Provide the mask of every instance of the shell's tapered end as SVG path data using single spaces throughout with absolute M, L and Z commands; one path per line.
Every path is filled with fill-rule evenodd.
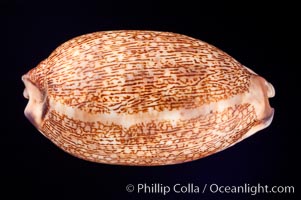
M 26 116 L 31 123 L 37 128 L 39 129 L 39 128 L 41 124 L 41 118 L 43 103 L 44 96 L 40 90 L 35 84 L 31 82 L 27 74 L 22 76 L 22 80 L 25 85 L 25 88 L 23 94 L 26 99 L 28 99 L 28 103 L 24 111 L 25 116 Z
M 28 103 L 24 111 L 25 115 L 28 119 L 39 131 L 48 108 L 47 103 L 47 97 L 45 89 L 43 85 L 44 77 L 43 77 L 41 72 L 37 71 L 40 69 L 41 70 L 38 65 L 38 67 L 32 70 L 31 70 L 26 74 L 22 76 L 22 80 L 25 86 L 24 93 L 23 91 L 23 95 L 27 100 L 28 98 Z
M 251 77 L 250 92 L 248 96 L 250 102 L 252 102 L 255 108 L 257 117 L 257 124 L 255 125 L 250 129 L 248 131 L 241 139 L 240 141 L 267 127 L 270 125 L 273 119 L 274 114 L 274 110 L 275 109 L 270 106 L 269 98 L 271 98 L 275 96 L 275 90 L 272 84 L 265 80 L 265 79 L 258 75 L 255 75 Z
M 271 98 L 275 96 L 275 90 L 272 84 L 266 81 L 265 81 L 267 96 L 269 98 Z
M 274 113 L 274 108 L 270 107 L 269 100 L 269 98 L 273 98 L 275 95 L 275 90 L 272 84 L 267 81 L 264 79 L 263 78 L 264 82 L 264 83 L 266 87 L 264 87 L 264 90 L 263 88 L 266 98 L 265 97 L 266 101 L 266 106 L 268 109 L 267 113 L 268 111 L 267 117 L 262 119 L 263 123 L 264 125 L 265 123 L 265 127 L 268 127 L 271 123 L 273 119 Z

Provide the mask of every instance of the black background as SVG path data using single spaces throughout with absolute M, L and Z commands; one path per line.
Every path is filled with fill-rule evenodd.
M 278 3 L 265 5 L 246 2 L 232 4 L 228 2 L 194 3 L 184 2 L 165 5 L 159 2 L 120 3 L 116 2 L 97 3 L 72 1 L 74 3 L 37 2 L 29 4 L 25 1 L 2 1 L 0 5 L 2 10 L 1 25 L 1 90 L 2 113 L 1 150 L 1 179 L 5 186 L 1 186 L 0 195 L 6 193 L 11 197 L 21 195 L 23 199 L 145 199 L 149 198 L 160 199 L 296 199 L 300 189 L 300 183 L 296 181 L 299 175 L 300 147 L 298 136 L 301 132 L 298 128 L 300 85 L 297 81 L 299 74 L 297 70 L 301 66 L 298 62 L 298 39 L 297 28 L 300 23 L 295 12 L 294 5 Z M 276 96 L 270 100 L 271 106 L 275 108 L 275 115 L 271 126 L 259 132 L 253 136 L 226 150 L 203 159 L 178 165 L 154 167 L 115 166 L 88 162 L 72 157 L 56 147 L 36 130 L 24 116 L 23 111 L 28 101 L 21 96 L 24 88 L 20 77 L 44 59 L 59 45 L 73 37 L 92 32 L 119 29 L 141 29 L 177 32 L 203 40 L 220 48 L 271 82 L 276 90 Z M 247 183 L 251 185 L 294 185 L 296 194 L 259 194 L 255 196 L 231 194 L 212 194 L 208 191 L 204 194 L 169 194 L 165 197 L 161 194 L 145 194 L 129 193 L 124 189 L 128 183 L 136 185 L 139 183 L 158 183 L 171 186 L 177 183 L 185 185 L 192 183 L 201 187 L 205 184 L 234 185 L 238 186 Z

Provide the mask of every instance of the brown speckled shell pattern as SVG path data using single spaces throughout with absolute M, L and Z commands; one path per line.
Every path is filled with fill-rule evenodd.
M 251 84 L 251 78 L 257 76 L 227 54 L 213 46 L 199 40 L 186 36 L 174 33 L 150 31 L 107 31 L 93 33 L 77 37 L 61 45 L 46 59 L 28 73 L 29 80 L 38 87 L 45 98 L 45 104 L 41 123 L 39 129 L 43 134 L 58 146 L 68 153 L 86 160 L 103 163 L 129 165 L 160 165 L 180 163 L 198 159 L 222 150 L 241 140 L 247 132 L 262 122 L 252 101 L 243 101 L 225 106 L 227 100 L 240 97 L 250 93 Z

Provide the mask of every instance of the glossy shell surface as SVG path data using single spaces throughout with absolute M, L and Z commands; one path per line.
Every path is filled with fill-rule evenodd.
M 269 104 L 268 98 L 274 96 L 275 92 L 273 86 L 264 79 L 219 49 L 205 42 L 186 36 L 168 32 L 146 31 L 105 31 L 83 35 L 67 41 L 54 50 L 51 55 L 22 77 L 25 86 L 24 95 L 29 101 L 25 111 L 25 115 L 41 133 L 63 150 L 77 157 L 94 162 L 125 165 L 141 165 L 145 166 L 175 164 L 194 160 L 207 156 L 225 149 L 266 127 L 271 123 L 274 111 Z

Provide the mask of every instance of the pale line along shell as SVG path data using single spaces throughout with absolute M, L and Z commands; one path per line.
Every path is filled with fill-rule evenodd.
M 40 132 L 65 151 L 73 155 L 86 160 L 102 163 L 128 165 L 161 165 L 181 163 L 201 158 L 222 150 L 242 140 L 269 125 L 273 116 L 273 110 L 269 105 L 268 98 L 274 96 L 274 90 L 272 85 L 225 53 L 217 48 L 202 41 L 183 35 L 167 32 L 145 31 L 107 31 L 83 35 L 70 40 L 61 45 L 46 59 L 22 77 L 25 87 L 24 96 L 30 99 L 24 113 Z

